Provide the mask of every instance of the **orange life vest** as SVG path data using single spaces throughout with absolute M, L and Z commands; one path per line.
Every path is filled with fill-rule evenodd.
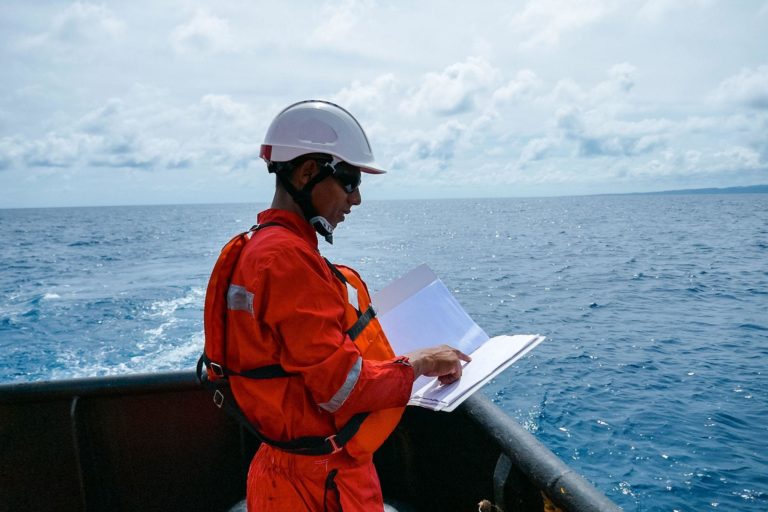
M 348 332 L 364 359 L 383 361 L 392 359 L 395 355 L 375 314 L 367 287 L 355 270 L 342 265 L 332 265 L 344 279 L 339 279 L 340 284 L 344 289 L 344 294 L 347 298 L 345 315 Z M 374 411 L 368 415 L 360 429 L 347 445 L 347 452 L 354 457 L 373 453 L 387 438 L 398 424 L 405 408 L 401 407 Z M 359 334 L 351 331 L 362 316 L 371 315 L 370 319 Z M 356 294 L 357 304 L 354 303 Z
M 255 379 L 260 379 L 291 376 L 278 365 L 274 365 L 236 372 L 227 368 L 227 295 L 230 283 L 241 252 L 256 230 L 279 224 L 267 223 L 235 236 L 224 246 L 211 274 L 206 294 L 204 314 L 205 347 L 197 367 L 198 377 L 214 391 L 214 403 L 234 416 L 264 442 L 288 452 L 311 455 L 332 453 L 344 447 L 351 456 L 356 458 L 370 455 L 386 440 L 401 418 L 404 407 L 393 408 L 357 414 L 343 425 L 337 424 L 338 434 L 325 438 L 301 438 L 289 441 L 274 441 L 263 436 L 248 420 L 228 390 L 227 376 L 234 375 Z M 383 361 L 396 357 L 376 317 L 367 287 L 358 274 L 349 267 L 334 265 L 325 260 L 337 279 L 341 294 L 346 298 L 345 321 L 347 332 L 364 359 Z M 207 369 L 203 375 L 203 364 Z

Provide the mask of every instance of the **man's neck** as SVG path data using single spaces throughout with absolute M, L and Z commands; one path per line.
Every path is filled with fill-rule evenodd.
M 286 210 L 297 214 L 303 217 L 303 213 L 301 209 L 289 194 L 283 188 L 276 188 L 271 207 L 273 209 Z

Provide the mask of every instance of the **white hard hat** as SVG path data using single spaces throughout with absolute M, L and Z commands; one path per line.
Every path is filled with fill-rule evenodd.
M 360 168 L 363 172 L 378 174 L 385 173 L 381 166 L 375 162 L 369 142 L 360 124 L 349 112 L 336 104 L 320 100 L 306 100 L 291 105 L 279 113 L 272 122 L 267 131 L 260 155 L 267 162 L 286 162 L 304 154 L 315 153 L 324 153 L 332 155 L 350 164 Z

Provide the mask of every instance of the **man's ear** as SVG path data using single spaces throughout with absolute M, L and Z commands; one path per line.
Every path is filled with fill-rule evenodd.
M 317 174 L 318 170 L 317 164 L 313 159 L 308 159 L 301 164 L 295 171 L 293 177 L 294 185 L 299 189 L 301 189 Z

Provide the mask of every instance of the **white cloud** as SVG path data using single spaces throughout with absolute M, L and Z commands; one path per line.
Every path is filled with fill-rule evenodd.
M 686 133 L 699 134 L 705 136 L 714 136 L 721 138 L 723 134 L 746 133 L 767 133 L 764 129 L 768 121 L 768 115 L 749 115 L 739 112 L 734 112 L 727 115 L 715 115 L 703 116 L 693 115 L 680 122 L 680 129 Z
M 114 98 L 110 98 L 106 104 L 84 115 L 76 125 L 82 132 L 99 134 L 113 130 L 115 125 L 120 122 L 123 109 L 123 103 L 120 99 Z
M 476 96 L 491 87 L 497 80 L 499 72 L 484 59 L 475 57 L 470 57 L 465 61 L 452 64 L 439 73 L 430 72 L 425 75 L 422 82 L 409 97 L 404 100 L 400 107 L 400 111 L 407 115 L 413 115 L 425 112 L 429 112 L 440 115 L 454 115 L 463 113 L 473 109 Z
M 244 166 L 243 159 L 246 152 L 254 161 L 259 142 L 254 135 L 255 127 L 260 126 L 250 108 L 226 95 L 206 94 L 196 103 L 179 108 L 171 106 L 166 98 L 158 97 L 150 106 L 134 98 L 127 100 L 110 100 L 106 105 L 83 117 L 80 125 L 90 136 L 88 143 L 83 149 L 83 157 L 90 165 L 98 167 L 135 167 L 145 169 L 167 169 L 200 165 L 226 172 Z
M 444 170 L 449 167 L 456 153 L 456 149 L 467 129 L 466 125 L 454 120 L 450 120 L 440 125 L 434 130 L 429 132 L 409 133 L 405 135 L 403 145 L 408 145 L 403 151 L 399 152 L 397 157 L 393 159 L 392 169 L 408 169 L 419 171 L 420 177 L 425 177 L 436 171 Z
M 514 15 L 510 23 L 511 29 L 523 37 L 521 48 L 529 48 L 539 46 L 553 46 L 558 44 L 563 34 L 594 24 L 600 21 L 616 7 L 615 2 L 610 0 L 585 0 L 575 3 L 569 0 L 529 0 L 526 5 L 519 13 Z
M 583 104 L 587 101 L 588 97 L 587 93 L 584 90 L 576 81 L 570 78 L 564 78 L 557 81 L 552 91 L 551 97 L 551 101 L 556 104 L 563 104 L 567 105 L 576 104 Z
M 513 78 L 504 81 L 500 69 L 494 83 L 502 83 L 489 95 L 474 94 L 473 102 L 479 114 L 466 120 L 467 110 L 460 110 L 449 117 L 454 120 L 461 118 L 468 122 L 441 123 L 435 131 L 423 127 L 425 120 L 419 118 L 422 128 L 411 130 L 395 140 L 390 154 L 396 154 L 393 169 L 407 169 L 411 180 L 450 182 L 455 185 L 481 186 L 461 169 L 488 167 L 485 178 L 508 184 L 539 184 L 623 182 L 660 176 L 683 180 L 688 176 L 742 176 L 766 166 L 765 155 L 768 144 L 751 143 L 744 137 L 760 132 L 760 123 L 766 122 L 762 117 L 733 113 L 726 116 L 671 116 L 638 103 L 634 94 L 637 84 L 637 69 L 629 63 L 619 63 L 609 68 L 605 79 L 588 87 L 570 78 L 560 79 L 551 89 L 531 70 L 518 71 Z M 434 85 L 444 73 L 431 73 L 409 101 L 422 100 L 426 103 L 417 111 L 438 116 L 442 113 L 427 101 L 429 89 L 435 94 L 442 89 Z M 719 132 L 731 138 L 702 148 L 700 143 Z M 540 118 L 548 114 L 552 116 L 552 124 L 526 122 L 532 116 Z M 376 97 L 377 88 L 358 86 L 367 92 L 364 102 Z M 746 144 L 731 144 L 741 138 Z
M 645 0 L 640 7 L 638 11 L 638 18 L 652 22 L 657 21 L 669 13 L 675 10 L 707 7 L 713 4 L 713 0 Z
M 392 106 L 398 98 L 400 91 L 400 83 L 391 72 L 375 78 L 371 83 L 364 83 L 357 80 L 353 81 L 349 86 L 345 87 L 333 97 L 335 102 L 354 113 L 360 112 L 373 113 Z
M 596 89 L 599 97 L 611 96 L 628 93 L 635 85 L 635 80 L 634 76 L 636 71 L 635 67 L 627 63 L 620 63 L 611 67 L 609 71 L 609 80 L 601 83 Z
M 762 65 L 755 69 L 743 68 L 740 73 L 722 81 L 712 96 L 717 101 L 725 103 L 735 103 L 745 105 L 752 108 L 763 109 L 768 109 L 768 65 Z
M 732 146 L 722 151 L 713 153 L 717 161 L 715 165 L 723 166 L 725 169 L 740 170 L 746 169 L 753 170 L 764 168 L 765 162 L 761 162 L 760 154 L 752 148 L 741 146 Z
M 768 116 L 763 118 L 761 126 L 758 129 L 757 133 L 762 134 L 762 136 L 758 136 L 758 140 L 756 141 L 755 146 L 761 155 L 762 161 L 768 169 L 768 137 L 765 137 L 764 134 L 768 132 Z
M 33 167 L 67 167 L 71 166 L 77 162 L 81 147 L 82 136 L 60 135 L 56 133 L 49 133 L 43 139 L 32 141 L 25 146 L 23 157 L 26 165 Z
M 17 137 L 4 137 L 0 139 L 0 171 L 12 168 L 19 156 L 21 144 Z
M 608 78 L 587 89 L 571 78 L 560 79 L 548 93 L 543 83 L 533 75 L 525 74 L 528 78 L 521 83 L 535 84 L 535 89 L 528 89 L 528 98 L 524 106 L 535 107 L 535 117 L 552 116 L 552 121 L 550 125 L 526 123 L 527 130 L 520 135 L 524 140 L 517 162 L 522 166 L 529 166 L 547 159 L 569 157 L 622 157 L 646 154 L 657 150 L 667 142 L 673 124 L 659 119 L 641 117 L 630 120 L 626 119 L 626 113 L 632 110 L 628 94 L 635 85 L 635 68 L 626 62 L 611 67 L 608 72 Z
M 657 156 L 645 162 L 637 162 L 625 172 L 629 179 L 638 178 L 651 179 L 660 178 L 672 178 L 683 180 L 698 176 L 736 176 L 756 172 L 765 171 L 765 162 L 761 162 L 759 153 L 751 148 L 736 145 L 719 150 L 686 150 L 668 149 L 662 152 Z
M 413 177 L 430 186 L 408 189 L 412 195 L 432 196 L 449 189 L 454 193 L 518 193 L 518 189 L 493 188 L 494 169 L 503 183 L 563 183 L 536 192 L 569 193 L 568 183 L 602 182 L 606 191 L 618 179 L 632 189 L 633 168 L 683 177 L 718 174 L 735 176 L 740 165 L 759 181 L 768 167 L 768 69 L 759 22 L 768 18 L 767 0 L 738 5 L 704 0 L 531 0 L 483 2 L 471 6 L 431 1 L 404 5 L 368 0 L 324 0 L 320 2 L 258 4 L 241 1 L 184 5 L 143 2 L 124 4 L 65 0 L 61 2 L 12 2 L 3 12 L 7 19 L 0 34 L 6 96 L 0 98 L 0 177 L 2 197 L 13 198 L 31 176 L 45 176 L 52 190 L 68 176 L 84 190 L 80 197 L 100 198 L 101 183 L 127 183 L 130 175 L 152 183 L 177 183 L 174 167 L 187 176 L 178 193 L 218 188 L 227 199 L 233 182 L 265 173 L 237 172 L 246 167 L 262 168 L 256 154 L 268 122 L 283 107 L 303 97 L 327 97 L 349 109 L 364 125 L 378 159 L 396 163 L 390 178 Z M 17 42 L 24 40 L 42 47 L 21 53 Z M 393 188 L 381 194 L 397 198 L 403 191 Z M 42 193 L 37 202 L 59 201 Z M 217 56 L 202 60 L 178 57 Z M 128 201 L 147 201 L 142 194 Z
M 587 107 L 605 109 L 615 109 L 620 104 L 626 102 L 627 96 L 635 86 L 635 78 L 636 68 L 628 63 L 620 63 L 612 66 L 608 71 L 608 78 L 598 83 L 590 89 L 584 87 L 571 78 L 561 79 L 556 83 L 549 100 L 558 105 L 578 105 L 582 107 Z
M 557 117 L 557 125 L 564 137 L 576 143 L 578 148 L 578 155 L 586 157 L 609 156 L 635 156 L 645 154 L 657 150 L 665 145 L 668 132 L 672 127 L 672 123 L 661 120 L 624 121 L 611 118 L 598 111 L 592 111 L 584 113 L 576 108 L 559 110 Z
M 542 84 L 541 79 L 537 76 L 535 72 L 529 69 L 525 69 L 517 72 L 516 76 L 501 87 L 495 90 L 493 94 L 493 100 L 498 103 L 503 102 L 517 101 L 523 99 L 530 98 Z
M 361 21 L 375 4 L 370 0 L 335 0 L 326 2 L 323 6 L 322 12 L 310 37 L 310 45 L 342 46 L 342 48 L 349 49 L 358 40 L 364 37 L 363 32 L 358 27 Z
M 177 53 L 190 56 L 207 55 L 237 51 L 237 44 L 228 20 L 213 15 L 200 8 L 196 12 L 194 17 L 185 23 L 177 26 L 171 33 L 169 37 L 172 46 Z
M 529 141 L 522 150 L 518 161 L 521 166 L 540 160 L 561 144 L 561 139 L 553 137 L 545 137 L 541 138 L 537 138 Z
M 138 97 L 114 98 L 77 119 L 64 122 L 57 129 L 37 138 L 7 137 L 0 140 L 0 167 L 8 168 L 18 165 L 31 168 L 131 168 L 147 170 L 178 169 L 198 165 L 220 172 L 226 172 L 247 167 L 257 161 L 258 147 L 264 120 L 257 120 L 250 108 L 226 95 L 205 94 L 198 103 L 176 108 L 167 103 L 167 98 L 157 97 L 150 104 L 146 103 L 150 97 L 139 90 Z
M 247 127 L 253 125 L 256 121 L 251 110 L 247 105 L 234 101 L 229 95 L 215 94 L 205 94 L 201 100 L 201 113 L 203 118 L 213 123 L 228 123 L 230 127 L 234 126 Z
M 102 45 L 105 39 L 115 39 L 121 37 L 125 31 L 125 23 L 114 15 L 111 11 L 102 5 L 79 2 L 74 2 L 52 19 L 49 30 L 43 33 L 32 36 L 23 41 L 22 46 L 31 47 L 51 45 L 73 45 L 98 43 Z

